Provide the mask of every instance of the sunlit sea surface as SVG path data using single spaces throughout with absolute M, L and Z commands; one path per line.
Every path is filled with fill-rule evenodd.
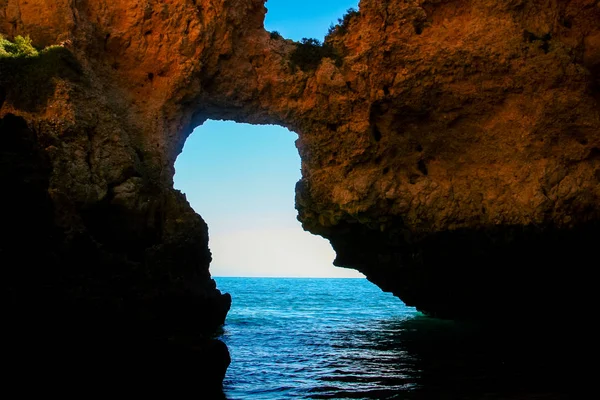
M 543 331 L 523 333 L 519 326 L 487 327 L 426 317 L 364 279 L 219 278 L 215 278 L 220 289 L 231 294 L 234 300 L 221 337 L 229 348 L 232 360 L 223 386 L 227 399 L 284 399 L 288 398 L 347 399 L 565 399 L 571 398 L 573 367 L 566 361 L 571 352 L 562 348 Z

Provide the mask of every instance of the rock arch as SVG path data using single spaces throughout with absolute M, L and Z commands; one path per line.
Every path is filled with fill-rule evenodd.
M 195 327 L 209 331 L 223 319 L 229 302 L 211 284 L 205 223 L 172 187 L 173 164 L 191 130 L 208 118 L 281 125 L 298 132 L 303 178 L 296 188 L 298 213 L 305 229 L 330 239 L 338 255 L 337 264 L 356 268 L 377 284 L 424 311 L 448 317 L 511 318 L 500 296 L 510 292 L 510 303 L 527 315 L 540 311 L 543 301 L 561 291 L 568 306 L 585 304 L 586 259 L 593 259 L 600 212 L 599 156 L 600 140 L 599 76 L 600 54 L 600 5 L 590 0 L 561 0 L 551 9 L 543 1 L 360 1 L 360 16 L 351 20 L 347 29 L 328 38 L 328 51 L 315 67 L 297 68 L 288 62 L 298 44 L 268 34 L 262 27 L 265 11 L 263 0 L 89 1 L 59 0 L 50 8 L 45 1 L 0 0 L 0 32 L 8 36 L 30 35 L 36 45 L 62 44 L 76 59 L 78 76 L 49 76 L 55 83 L 53 94 L 38 109 L 22 109 L 16 101 L 16 81 L 0 77 L 2 100 L 0 118 L 13 114 L 23 119 L 51 160 L 52 172 L 48 179 L 55 223 L 62 235 L 56 243 L 58 265 L 76 249 L 87 249 L 74 260 L 85 260 L 91 253 L 103 265 L 123 265 L 123 269 L 107 269 L 103 279 L 125 270 L 131 284 L 105 292 L 108 300 L 134 292 L 155 314 L 187 329 L 193 308 L 204 309 L 206 318 Z

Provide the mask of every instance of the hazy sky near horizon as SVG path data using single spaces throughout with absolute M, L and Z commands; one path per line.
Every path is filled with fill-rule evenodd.
M 210 239 L 209 246 L 213 255 L 211 270 L 212 276 L 340 277 L 363 277 L 357 271 L 332 266 L 335 254 L 327 240 L 304 231 L 296 218 L 297 213 L 294 207 L 295 185 L 300 178 L 300 160 L 295 144 L 296 134 L 278 126 L 256 126 L 225 121 L 207 121 L 189 137 L 176 163 L 175 187 L 185 193 L 189 202 L 208 224 Z M 296 40 L 306 37 L 323 39 L 330 25 L 343 15 L 348 8 L 357 8 L 358 0 L 303 0 L 267 0 L 268 11 L 264 27 L 270 31 L 277 31 L 284 37 Z

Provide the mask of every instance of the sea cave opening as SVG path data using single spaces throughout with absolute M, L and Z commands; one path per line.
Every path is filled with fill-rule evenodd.
M 175 187 L 185 193 L 191 205 L 207 222 L 209 229 L 209 244 L 213 257 L 211 272 L 219 289 L 232 294 L 232 306 L 219 337 L 228 348 L 232 360 L 222 385 L 227 398 L 253 398 L 260 392 L 266 398 L 293 398 L 321 388 L 320 375 L 333 381 L 334 385 L 323 390 L 330 395 L 336 396 L 347 390 L 364 393 L 362 380 L 374 376 L 384 384 L 375 383 L 380 390 L 396 391 L 414 387 L 420 376 L 419 368 L 407 368 L 403 360 L 390 367 L 386 362 L 373 365 L 372 360 L 381 357 L 397 359 L 410 350 L 402 346 L 403 333 L 410 331 L 421 316 L 414 308 L 406 306 L 391 294 L 382 291 L 356 271 L 332 266 L 334 252 L 327 240 L 304 231 L 297 220 L 294 206 L 295 184 L 300 178 L 300 159 L 295 144 L 296 134 L 280 126 L 242 124 L 229 121 L 208 120 L 188 137 L 183 150 L 176 162 Z M 380 350 L 380 342 L 393 342 L 389 349 Z M 363 279 L 309 279 L 314 278 L 352 278 Z
M 175 187 L 185 193 L 193 209 L 203 217 L 209 228 L 209 244 L 213 257 L 210 273 L 215 276 L 363 277 L 358 271 L 333 266 L 334 252 L 327 240 L 304 231 L 296 218 L 295 201 L 295 184 L 300 178 L 300 159 L 294 143 L 298 135 L 282 127 L 273 125 L 253 125 L 224 121 L 208 120 L 191 134 L 176 162 Z M 266 7 L 265 30 L 279 32 L 282 36 L 298 41 L 305 37 L 323 40 L 330 26 L 334 25 L 347 10 L 358 8 L 359 0 L 339 0 L 328 2 L 326 6 L 316 0 L 301 1 L 267 0 Z
M 175 188 L 183 192 L 196 212 L 200 214 L 209 226 L 209 244 L 213 257 L 210 273 L 214 276 L 298 277 L 364 277 L 356 271 L 333 266 L 334 252 L 327 240 L 304 231 L 296 218 L 297 213 L 294 207 L 295 184 L 300 178 L 300 159 L 294 143 L 298 135 L 282 127 L 273 125 L 253 125 L 224 121 L 208 120 L 194 131 L 187 140 L 183 151 L 176 161 Z

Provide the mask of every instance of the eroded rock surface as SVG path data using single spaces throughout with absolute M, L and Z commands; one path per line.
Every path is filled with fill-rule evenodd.
M 26 299 L 34 310 L 48 299 L 112 315 L 116 308 L 128 321 L 133 316 L 147 322 L 159 336 L 193 331 L 206 335 L 222 322 L 230 303 L 210 280 L 207 226 L 173 187 L 174 162 L 191 130 L 209 118 L 284 125 L 298 133 L 303 177 L 297 186 L 296 206 L 305 229 L 328 238 L 337 252 L 336 265 L 358 269 L 377 285 L 424 311 L 447 317 L 489 318 L 543 312 L 549 299 L 560 296 L 565 307 L 581 307 L 589 278 L 599 236 L 600 198 L 600 3 L 596 0 L 453 0 L 360 1 L 360 12 L 326 39 L 332 53 L 311 69 L 290 63 L 296 44 L 263 30 L 265 8 L 262 0 L 106 0 L 90 1 L 0 0 L 0 32 L 8 37 L 28 34 L 37 46 L 60 45 L 49 69 L 33 73 L 43 85 L 28 86 L 28 75 L 9 75 L 5 59 L 0 63 L 0 111 L 3 143 L 21 143 L 3 147 L 3 159 L 19 158 L 23 164 L 2 161 L 3 175 L 8 179 L 2 207 L 10 222 L 2 239 L 2 259 L 10 272 L 6 281 L 16 303 Z M 12 261 L 12 256 L 32 262 L 29 270 Z

